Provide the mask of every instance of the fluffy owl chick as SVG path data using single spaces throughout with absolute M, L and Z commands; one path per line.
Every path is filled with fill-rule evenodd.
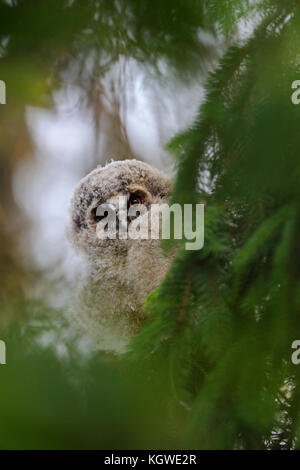
M 69 238 L 76 250 L 84 254 L 90 267 L 90 273 L 80 294 L 80 312 L 78 316 L 81 327 L 98 337 L 103 349 L 122 349 L 130 335 L 138 329 L 143 315 L 142 303 L 150 292 L 159 285 L 167 272 L 173 259 L 172 255 L 166 256 L 161 249 L 159 239 L 133 239 L 129 237 L 122 239 L 118 236 L 114 239 L 99 237 L 97 228 L 102 219 L 97 212 L 98 207 L 106 204 L 116 210 L 116 225 L 119 226 L 119 205 L 120 197 L 126 202 L 128 208 L 139 206 L 143 208 L 132 217 L 127 216 L 127 228 L 129 232 L 132 223 L 141 223 L 142 228 L 144 219 L 149 217 L 149 210 L 166 202 L 171 190 L 171 183 L 160 171 L 142 162 L 135 160 L 115 161 L 103 167 L 97 168 L 81 180 L 76 188 L 71 204 L 71 222 L 69 230 Z

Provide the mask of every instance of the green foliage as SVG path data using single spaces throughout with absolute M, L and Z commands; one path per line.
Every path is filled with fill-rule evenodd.
M 270 8 L 260 8 L 261 21 L 248 40 L 230 47 L 217 68 L 209 77 L 206 98 L 194 127 L 182 135 L 175 137 L 168 147 L 177 155 L 178 169 L 174 200 L 180 202 L 206 198 L 205 243 L 203 251 L 185 257 L 186 261 L 176 263 L 149 308 L 150 322 L 132 344 L 134 350 L 145 351 L 147 345 L 157 345 L 156 353 L 168 358 L 176 355 L 177 365 L 174 376 L 186 375 L 185 385 L 180 381 L 182 396 L 187 397 L 186 389 L 190 391 L 188 405 L 190 409 L 188 442 L 199 448 L 297 448 L 299 408 L 298 372 L 290 359 L 292 342 L 300 332 L 299 313 L 299 169 L 299 109 L 291 103 L 291 85 L 298 75 L 298 54 L 294 46 L 299 40 L 300 11 L 296 3 L 268 2 Z M 213 189 L 208 191 L 202 176 L 204 170 L 209 171 L 213 180 Z M 179 329 L 174 327 L 179 317 L 184 318 Z M 176 299 L 170 308 L 168 298 Z M 175 286 L 175 279 L 182 279 Z

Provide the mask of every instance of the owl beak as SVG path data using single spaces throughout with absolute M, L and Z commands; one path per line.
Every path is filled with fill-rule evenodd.
M 117 212 L 117 222 L 122 230 L 127 232 L 128 223 L 127 220 L 127 211 L 122 209 Z
M 108 203 L 108 206 L 111 210 L 115 212 L 116 216 L 116 228 L 122 232 L 127 232 L 128 223 L 127 218 L 127 198 L 123 196 L 117 196 L 119 197 L 111 198 Z

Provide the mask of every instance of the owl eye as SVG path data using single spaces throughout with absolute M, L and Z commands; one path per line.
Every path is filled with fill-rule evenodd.
M 130 196 L 129 202 L 129 206 L 132 207 L 140 206 L 142 204 L 142 200 L 141 197 L 138 196 L 133 194 L 133 195 Z

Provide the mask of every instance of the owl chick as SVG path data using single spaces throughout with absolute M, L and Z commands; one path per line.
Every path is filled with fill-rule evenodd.
M 161 248 L 159 239 L 137 239 L 116 237 L 115 239 L 99 237 L 97 229 L 103 217 L 99 216 L 97 210 L 100 205 L 115 208 L 117 228 L 120 217 L 118 201 L 125 200 L 128 207 L 141 207 L 145 210 L 137 211 L 133 217 L 127 217 L 127 230 L 130 230 L 131 224 L 141 222 L 150 215 L 146 210 L 166 203 L 171 191 L 171 182 L 158 170 L 145 163 L 135 160 L 115 161 L 103 167 L 97 168 L 81 180 L 75 190 L 71 205 L 71 221 L 69 229 L 69 238 L 74 248 L 85 256 L 90 268 L 88 277 L 80 293 L 80 306 L 77 316 L 81 327 L 97 338 L 101 349 L 123 350 L 129 338 L 139 327 L 144 314 L 142 304 L 145 299 L 162 281 L 172 262 L 174 255 L 165 255 Z

